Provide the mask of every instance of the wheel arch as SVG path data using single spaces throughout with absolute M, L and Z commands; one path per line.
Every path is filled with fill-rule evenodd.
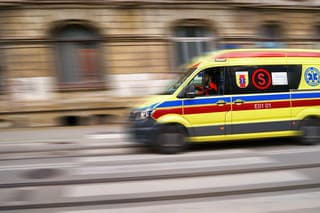
M 186 136 L 188 136 L 192 135 L 189 128 L 187 128 L 191 126 L 191 125 L 187 120 L 182 117 L 181 116 L 172 114 L 173 115 L 167 115 L 163 116 L 158 119 L 157 120 L 158 125 L 157 123 L 158 128 L 165 126 L 178 126 L 182 127 L 186 134 Z
M 296 116 L 297 120 L 304 121 L 302 120 L 311 119 L 320 119 L 320 108 L 317 108 L 313 109 L 306 109 L 301 112 Z

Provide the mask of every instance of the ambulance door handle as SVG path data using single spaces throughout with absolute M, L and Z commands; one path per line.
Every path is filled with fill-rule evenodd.
M 234 103 L 234 104 L 239 105 L 243 104 L 245 102 L 243 100 L 239 99 L 237 99 Z
M 217 103 L 218 106 L 222 106 L 226 105 L 226 102 L 223 100 L 219 100 Z

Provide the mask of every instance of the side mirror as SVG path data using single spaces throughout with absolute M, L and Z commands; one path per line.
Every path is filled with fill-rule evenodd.
M 185 90 L 185 95 L 183 95 L 187 98 L 192 98 L 196 97 L 195 89 L 194 85 L 189 85 Z
M 186 98 L 193 98 L 197 95 L 193 92 L 187 92 L 185 95 Z

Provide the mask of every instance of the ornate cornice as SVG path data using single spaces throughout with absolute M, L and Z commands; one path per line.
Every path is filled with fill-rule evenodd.
M 208 4 L 229 6 L 238 7 L 268 8 L 299 9 L 320 9 L 320 0 L 89 0 L 91 1 L 85 0 L 0 0 L 0 6 L 19 6 L 30 5 L 34 6 L 47 5 L 65 5 L 69 4 L 76 5 L 103 5 L 131 7 L 149 5 L 164 5 L 168 6 L 173 5 L 177 5 L 181 6 L 186 5 L 199 5 Z

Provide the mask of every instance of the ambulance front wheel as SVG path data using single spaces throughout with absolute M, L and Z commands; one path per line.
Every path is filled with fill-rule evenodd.
M 305 145 L 311 145 L 320 144 L 320 119 L 316 118 L 307 118 L 303 120 L 300 126 L 300 143 L 304 144 Z
M 155 144 L 155 148 L 158 153 L 167 154 L 174 154 L 182 152 L 186 149 L 187 145 L 186 140 L 186 134 L 184 128 L 180 126 L 175 125 L 165 126 L 160 127 L 156 138 Z

